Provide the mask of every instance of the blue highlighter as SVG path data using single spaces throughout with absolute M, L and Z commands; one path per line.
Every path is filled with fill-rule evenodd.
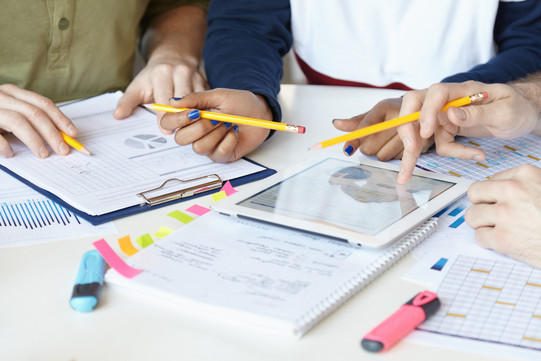
M 96 249 L 84 253 L 81 262 L 77 275 L 70 303 L 71 307 L 75 310 L 81 312 L 90 312 L 96 307 L 103 282 L 106 265 L 105 261 Z

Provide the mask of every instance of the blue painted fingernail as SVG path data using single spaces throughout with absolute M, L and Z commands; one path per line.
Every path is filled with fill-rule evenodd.
M 177 101 L 182 99 L 182 97 L 172 97 L 168 99 L 171 100 Z
M 216 125 L 220 123 L 221 122 L 216 120 L 210 119 L 210 122 L 214 125 Z
M 352 156 L 350 155 L 352 154 L 354 149 L 353 146 L 350 145 L 348 146 L 344 149 L 344 151 L 348 156 Z
M 232 125 L 232 123 L 228 122 L 224 122 L 224 125 L 226 128 L 230 128 Z
M 238 132 L 239 127 L 237 126 L 239 125 L 234 125 L 233 128 L 235 132 Z
M 200 116 L 200 111 L 198 110 L 194 110 L 192 111 L 188 114 L 188 118 L 194 120 L 199 118 Z

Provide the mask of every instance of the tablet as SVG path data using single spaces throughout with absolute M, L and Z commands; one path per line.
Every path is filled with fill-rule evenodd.
M 426 171 L 416 170 L 410 181 L 404 185 L 397 184 L 398 167 L 393 164 L 364 159 L 359 162 L 332 158 L 322 158 L 287 169 L 259 182 L 247 191 L 241 191 L 213 205 L 212 209 L 227 215 L 250 218 L 338 238 L 359 246 L 382 247 L 401 238 L 453 201 L 466 194 L 470 181 L 455 176 L 438 174 Z

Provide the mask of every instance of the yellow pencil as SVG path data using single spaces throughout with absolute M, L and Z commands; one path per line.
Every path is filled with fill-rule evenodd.
M 201 118 L 233 123 L 259 127 L 281 131 L 292 132 L 301 134 L 305 133 L 306 129 L 304 126 L 300 126 L 271 121 L 238 116 L 204 111 L 200 111 L 200 116 Z M 178 108 L 166 105 L 158 104 L 144 104 L 145 107 L 156 111 L 171 112 L 177 113 L 178 112 L 189 110 L 188 108 Z
M 324 148 L 335 144 L 360 138 L 366 136 L 388 129 L 402 125 L 419 119 L 420 111 L 401 117 L 368 126 L 340 136 L 326 140 L 312 146 L 308 149 L 312 150 Z M 458 99 L 449 102 L 443 107 L 442 112 L 445 111 L 451 107 L 458 107 L 477 102 L 487 98 L 487 92 L 481 92 L 476 94 Z
M 73 138 L 61 131 L 60 132 L 65 142 L 72 147 L 77 150 L 85 154 L 89 155 L 93 155 L 92 153 L 79 142 Z

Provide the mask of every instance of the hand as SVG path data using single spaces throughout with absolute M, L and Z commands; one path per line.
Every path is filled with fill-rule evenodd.
M 73 137 L 78 136 L 78 131 L 70 119 L 65 116 L 51 100 L 33 92 L 22 89 L 12 84 L 2 84 L 0 88 L 0 128 L 13 134 L 18 138 L 39 158 L 46 158 L 50 153 L 45 143 L 49 145 L 53 151 L 59 155 L 66 155 L 70 153 L 70 147 L 64 142 L 59 130 Z M 14 153 L 6 138 L 0 135 L 0 154 L 6 158 L 13 157 Z
M 406 145 L 398 182 L 405 183 L 411 175 L 425 139 L 430 138 L 433 134 L 436 147 L 438 155 L 480 161 L 485 159 L 486 155 L 481 149 L 474 147 L 467 147 L 454 141 L 456 135 L 476 137 L 495 137 L 505 139 L 517 138 L 531 132 L 536 126 L 539 115 L 539 111 L 529 99 L 523 95 L 523 89 L 522 85 L 487 84 L 471 81 L 463 83 L 451 84 L 435 84 L 428 89 L 409 92 L 405 94 L 400 113 L 405 115 L 420 110 L 419 124 L 407 124 L 398 128 L 398 132 Z M 483 91 L 487 91 L 488 97 L 483 103 L 457 108 L 450 107 L 446 112 L 440 112 L 447 102 Z
M 269 135 L 269 129 L 250 126 L 230 124 L 204 119 L 199 119 L 199 110 L 191 110 L 178 113 L 167 113 L 161 120 L 161 125 L 165 130 L 175 131 L 175 141 L 180 145 L 192 144 L 192 148 L 197 154 L 204 155 L 215 161 L 224 163 L 236 160 L 249 153 L 259 146 Z M 272 120 L 272 113 L 264 98 L 248 91 L 225 89 L 216 89 L 197 93 L 193 93 L 177 101 L 171 101 L 171 106 L 204 110 L 267 120 Z
M 202 91 L 209 88 L 206 81 L 198 71 L 197 64 L 190 64 L 179 59 L 161 59 L 151 59 L 147 64 L 128 86 L 124 94 L 119 101 L 114 112 L 114 117 L 118 119 L 122 119 L 130 115 L 136 107 L 141 104 L 150 103 L 169 104 L 169 99 L 173 97 L 182 97 L 194 91 Z M 160 124 L 160 120 L 164 113 L 158 111 L 158 125 Z M 164 133 L 172 134 L 168 132 L 161 128 Z
M 364 154 L 372 156 L 375 155 L 380 161 L 387 161 L 391 159 L 401 159 L 404 148 L 402 141 L 398 136 L 395 127 L 363 138 L 346 142 L 343 149 L 345 154 L 351 155 L 358 149 Z M 371 110 L 367 112 L 348 119 L 337 119 L 333 120 L 334 126 L 338 129 L 346 132 L 350 132 L 371 125 L 398 117 L 402 101 L 401 98 L 384 99 L 374 106 Z M 432 144 L 429 140 L 424 143 L 426 149 Z
M 535 267 L 541 268 L 541 169 L 531 165 L 524 165 L 495 174 L 489 181 L 473 182 L 468 192 L 468 196 L 473 204 L 466 212 L 465 217 L 466 222 L 475 229 L 475 239 L 483 247 L 493 249 L 498 252 L 527 263 Z

